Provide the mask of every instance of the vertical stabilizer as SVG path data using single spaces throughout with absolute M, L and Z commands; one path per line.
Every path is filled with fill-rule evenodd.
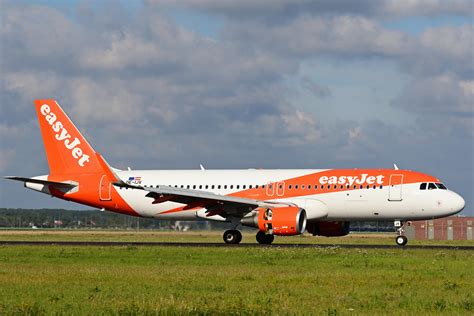
M 50 171 L 50 175 L 61 174 L 77 174 L 101 172 L 101 167 L 99 163 L 94 150 L 89 144 L 55 100 L 51 99 L 47 100 L 35 100 L 35 105 L 38 117 Z

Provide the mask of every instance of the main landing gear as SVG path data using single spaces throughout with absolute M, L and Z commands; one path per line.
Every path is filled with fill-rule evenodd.
M 274 235 L 272 234 L 266 234 L 266 233 L 262 231 L 258 231 L 256 235 L 256 239 L 259 244 L 270 245 L 274 240 Z
M 235 229 L 231 229 L 233 230 L 228 230 L 224 232 L 223 237 L 224 242 L 227 244 L 238 244 L 240 243 L 242 239 L 242 235 L 240 231 Z
M 400 246 L 404 246 L 407 244 L 408 240 L 408 238 L 404 235 L 405 231 L 404 227 L 406 223 L 405 221 L 394 221 L 394 225 L 397 229 L 397 235 L 395 239 L 396 244 Z
M 223 237 L 224 242 L 227 244 L 238 244 L 240 243 L 242 239 L 242 235 L 240 231 L 235 229 L 231 229 L 224 232 Z M 266 245 L 270 245 L 274 240 L 274 235 L 272 234 L 266 234 L 266 233 L 262 231 L 258 231 L 256 235 L 256 239 L 259 244 Z

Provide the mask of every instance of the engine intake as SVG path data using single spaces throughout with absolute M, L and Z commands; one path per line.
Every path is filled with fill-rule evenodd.
M 290 206 L 286 207 L 264 208 L 258 208 L 258 213 L 252 216 L 243 218 L 241 221 L 242 225 L 246 226 L 255 227 L 267 234 L 286 236 L 302 234 L 305 230 L 306 226 L 307 218 L 305 210 L 294 206 Z

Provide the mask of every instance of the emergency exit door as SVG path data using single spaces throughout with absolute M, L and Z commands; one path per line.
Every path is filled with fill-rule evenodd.
M 389 191 L 389 196 L 388 200 L 391 201 L 401 201 L 402 199 L 402 193 L 403 175 L 399 174 L 393 174 L 390 176 Z

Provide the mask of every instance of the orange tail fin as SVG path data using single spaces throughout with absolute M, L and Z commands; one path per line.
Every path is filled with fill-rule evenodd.
M 51 175 L 62 174 L 95 173 L 102 170 L 94 150 L 82 135 L 55 100 L 35 100 L 35 104 L 45 148 Z

